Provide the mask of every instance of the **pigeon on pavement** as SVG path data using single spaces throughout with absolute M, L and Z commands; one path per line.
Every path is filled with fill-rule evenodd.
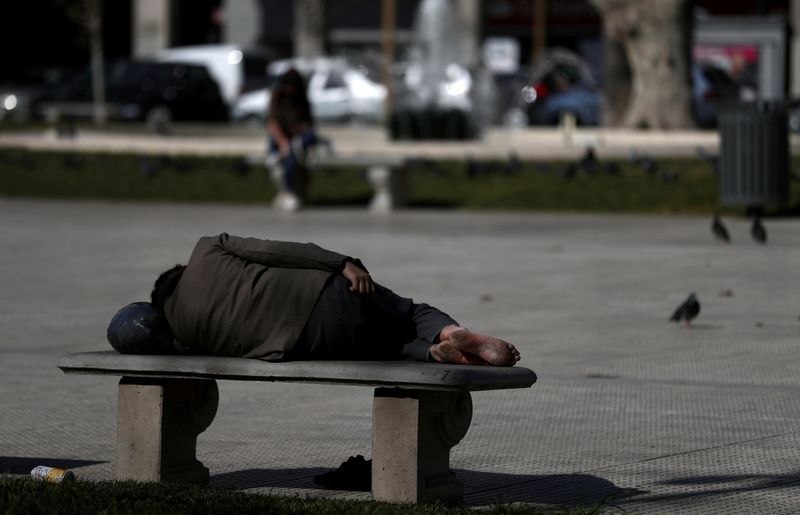
M 726 243 L 730 243 L 730 236 L 728 231 L 726 227 L 721 220 L 718 214 L 714 214 L 711 227 L 713 235 L 719 240 L 723 241 Z
M 677 308 L 669 319 L 670 322 L 677 322 L 684 321 L 685 326 L 690 328 L 690 322 L 700 313 L 700 303 L 695 293 L 691 293 L 687 299 L 680 305 Z

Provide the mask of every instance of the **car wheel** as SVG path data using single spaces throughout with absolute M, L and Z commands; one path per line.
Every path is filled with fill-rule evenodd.
M 145 119 L 146 125 L 151 129 L 159 133 L 167 131 L 172 120 L 172 115 L 170 109 L 166 106 L 162 105 L 158 105 L 151 108 L 147 113 Z

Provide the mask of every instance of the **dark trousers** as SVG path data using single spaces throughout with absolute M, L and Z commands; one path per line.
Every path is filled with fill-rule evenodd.
M 368 295 L 349 292 L 349 281 L 340 275 L 332 275 L 321 293 L 304 330 L 288 358 L 295 360 L 309 359 L 328 360 L 389 360 L 407 358 L 420 361 L 430 361 L 429 350 L 443 327 L 458 324 L 451 317 L 439 310 L 424 303 L 416 304 L 410 299 L 398 296 L 388 289 L 376 284 L 374 294 Z

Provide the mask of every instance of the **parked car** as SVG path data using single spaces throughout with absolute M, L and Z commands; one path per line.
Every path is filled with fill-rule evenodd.
M 726 104 L 731 104 L 741 101 L 753 101 L 757 95 L 754 88 L 736 82 L 723 67 L 712 62 L 696 63 L 692 66 L 692 111 L 696 124 L 702 128 L 712 128 L 717 126 L 717 114 L 719 109 Z
M 216 81 L 223 99 L 229 107 L 234 106 L 242 94 L 258 89 L 262 89 L 269 84 L 266 74 L 267 59 L 255 53 L 248 52 L 235 45 L 229 44 L 214 44 L 177 47 L 162 50 L 156 56 L 156 61 L 189 64 L 205 66 L 212 78 Z
M 42 89 L 34 85 L 26 84 L 5 84 L 0 86 L 0 121 L 5 121 L 24 122 L 33 119 L 33 107 L 34 103 L 40 96 Z
M 322 121 L 342 121 L 354 119 L 366 121 L 377 121 L 383 116 L 384 102 L 387 94 L 384 86 L 370 79 L 363 71 L 341 59 L 331 58 L 301 59 L 297 58 L 273 61 L 267 69 L 268 84 L 274 84 L 280 76 L 293 67 L 304 76 L 307 84 L 307 93 L 315 119 Z M 231 117 L 236 120 L 266 121 L 270 96 L 268 87 L 242 95 L 232 108 Z
M 565 113 L 573 115 L 577 124 L 581 126 L 599 126 L 602 107 L 602 95 L 588 66 L 580 56 L 568 50 L 557 48 L 547 52 L 532 74 L 533 80 L 522 88 L 521 93 L 529 125 L 557 125 Z
M 203 66 L 142 61 L 118 61 L 105 66 L 105 96 L 109 118 L 121 120 L 139 120 L 165 122 L 172 120 L 201 121 L 223 121 L 228 119 L 228 109 L 221 97 L 216 84 Z M 47 118 L 54 119 L 64 115 L 87 117 L 92 113 L 93 90 L 91 76 L 88 70 L 79 74 L 71 80 L 50 87 L 43 95 L 38 107 L 39 114 Z
M 0 84 L 0 121 L 26 122 L 36 118 L 36 108 L 48 89 L 62 81 L 67 76 L 74 75 L 75 71 L 52 67 L 26 69 L 15 75 L 14 79 Z

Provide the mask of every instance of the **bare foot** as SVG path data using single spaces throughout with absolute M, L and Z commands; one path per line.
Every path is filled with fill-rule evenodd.
M 447 327 L 440 334 L 440 343 L 432 347 L 431 352 L 432 356 L 438 361 L 462 364 L 480 364 L 500 366 L 512 366 L 521 359 L 517 349 L 511 344 L 500 339 L 471 332 L 466 329 L 458 327 Z
M 452 342 L 448 340 L 437 344 L 431 347 L 431 354 L 436 361 L 443 363 L 451 363 L 467 365 L 487 365 L 491 364 L 481 358 L 463 352 L 456 347 Z

